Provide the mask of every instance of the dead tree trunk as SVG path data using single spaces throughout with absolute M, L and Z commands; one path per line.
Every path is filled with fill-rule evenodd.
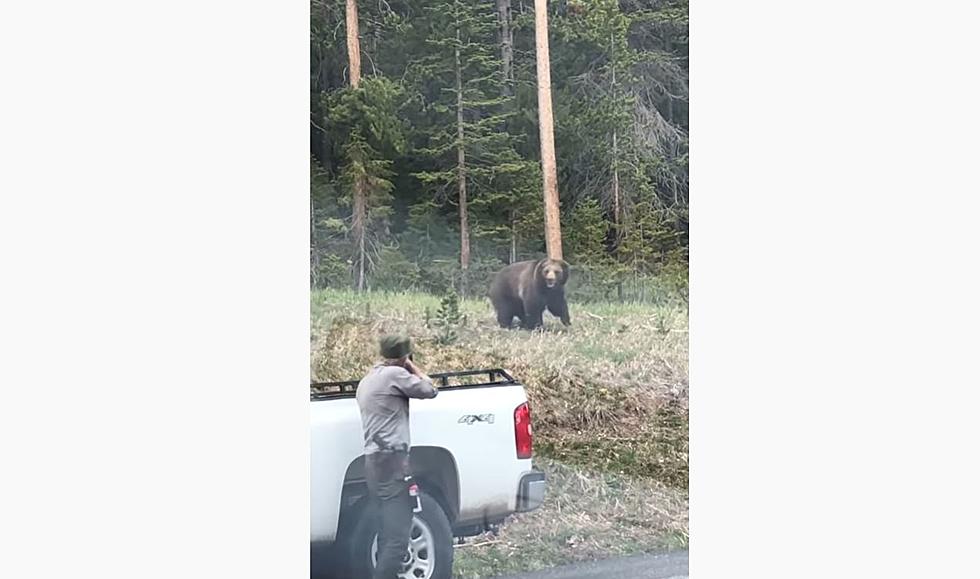
M 358 11 L 356 0 L 346 0 L 346 33 L 349 63 L 349 75 L 351 87 L 359 88 L 361 66 L 359 44 L 359 34 Z
M 499 36 L 501 51 L 502 96 L 509 97 L 513 95 L 513 32 L 511 26 L 511 0 L 496 0 L 499 26 Z M 510 263 L 514 263 L 516 259 L 516 248 L 517 240 L 515 211 L 511 210 L 511 238 Z
M 512 210 L 510 221 L 511 226 L 510 233 L 510 263 L 516 263 L 517 247 L 517 223 L 516 212 Z
M 366 238 L 367 204 L 366 202 L 367 185 L 363 167 L 358 167 L 354 182 L 352 228 L 355 243 L 357 278 L 357 289 L 362 292 L 365 284 Z M 358 12 L 356 0 L 346 0 L 346 32 L 349 63 L 349 73 L 350 85 L 355 89 L 359 87 L 361 75 L 359 41 L 359 33 Z M 349 159 L 348 162 L 356 163 L 363 162 L 365 159 Z
M 535 30 L 540 144 L 542 164 L 545 228 L 545 237 L 548 256 L 553 259 L 562 259 L 562 250 L 556 168 L 554 137 L 554 127 L 551 92 L 550 65 L 548 30 L 547 0 L 535 0 Z
M 364 289 L 365 279 L 365 269 L 366 253 L 365 249 L 366 241 L 366 216 L 367 212 L 365 195 L 364 179 L 361 175 L 355 176 L 352 230 L 356 246 L 357 256 L 357 288 L 360 292 Z
M 618 154 L 617 133 L 614 128 L 612 135 L 613 158 L 612 165 L 612 169 L 613 177 L 612 181 L 613 213 L 616 243 L 618 247 L 621 232 L 620 234 L 620 188 L 618 168 Z
M 455 65 L 457 108 L 457 158 L 458 162 L 457 173 L 461 244 L 460 259 L 461 270 L 460 293 L 465 295 L 467 276 L 470 259 L 470 248 L 468 230 L 468 222 L 466 176 L 466 163 L 464 145 L 464 121 L 462 75 L 460 48 L 461 38 L 459 24 L 457 16 L 456 31 Z
M 513 34 L 511 29 L 510 0 L 496 0 L 498 15 L 502 64 L 503 94 L 509 97 L 512 93 L 513 65 Z
M 310 203 L 310 256 L 311 278 L 311 286 L 315 288 L 319 285 L 318 272 L 318 256 L 316 240 L 316 208 L 313 196 L 311 194 Z
M 619 163 L 618 154 L 618 137 L 616 128 L 614 128 L 612 134 L 612 150 L 613 154 L 612 163 L 612 170 L 613 178 L 612 183 L 613 213 L 614 233 L 615 247 L 619 246 L 621 237 L 620 214 L 620 187 L 618 167 Z M 611 77 L 612 93 L 615 100 L 617 86 L 616 81 L 616 68 L 614 54 L 615 44 L 611 34 L 611 41 L 610 43 L 612 59 L 612 70 Z

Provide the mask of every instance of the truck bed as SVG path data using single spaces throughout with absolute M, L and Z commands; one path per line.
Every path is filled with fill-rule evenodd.
M 510 386 L 520 384 L 506 370 L 497 368 L 466 371 L 437 373 L 429 375 L 438 386 L 440 390 L 458 390 L 472 388 L 481 388 L 497 386 Z M 341 381 L 339 382 L 317 382 L 311 383 L 311 401 L 327 400 L 354 397 L 359 381 Z

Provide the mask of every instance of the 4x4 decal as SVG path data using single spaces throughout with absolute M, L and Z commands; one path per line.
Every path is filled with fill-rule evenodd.
M 461 417 L 458 421 L 459 424 L 464 424 L 471 425 L 478 422 L 493 424 L 495 419 L 494 414 L 482 414 L 480 415 L 465 415 Z

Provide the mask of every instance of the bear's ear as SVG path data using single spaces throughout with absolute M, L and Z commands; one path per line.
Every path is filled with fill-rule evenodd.
M 560 260 L 557 260 L 560 265 L 562 269 L 562 276 L 561 283 L 564 284 L 568 280 L 570 272 L 570 264 L 561 258 Z
M 533 270 L 533 278 L 538 279 L 543 279 L 543 274 L 542 270 L 544 266 L 548 261 L 548 258 L 542 258 L 535 263 Z

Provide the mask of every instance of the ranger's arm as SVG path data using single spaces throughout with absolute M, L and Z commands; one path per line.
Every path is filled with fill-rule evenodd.
M 405 366 L 408 373 L 399 377 L 400 378 L 396 383 L 396 387 L 404 393 L 407 397 L 414 398 L 426 399 L 436 397 L 438 391 L 430 377 L 418 368 L 411 360 L 407 360 Z

